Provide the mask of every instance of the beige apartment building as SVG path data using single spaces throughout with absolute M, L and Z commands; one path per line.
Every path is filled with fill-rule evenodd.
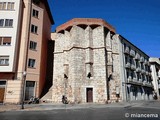
M 149 56 L 126 39 L 122 36 L 116 33 L 115 28 L 102 19 L 86 18 L 75 18 L 57 27 L 56 32 L 52 34 L 55 41 L 54 62 L 53 85 L 50 91 L 52 96 L 51 95 L 50 101 L 58 103 L 62 101 L 62 96 L 65 95 L 71 103 L 81 103 L 92 102 L 97 103 L 116 102 L 123 101 L 146 100 L 152 100 L 153 87 L 149 61 Z
M 24 90 L 24 100 L 28 100 L 32 96 L 39 97 L 41 94 L 45 83 L 46 77 L 47 59 L 47 55 L 48 41 L 52 39 L 50 35 L 51 31 L 51 26 L 54 22 L 51 13 L 47 0 L 0 0 L 0 102 L 7 103 L 20 103 L 23 96 L 22 97 Z

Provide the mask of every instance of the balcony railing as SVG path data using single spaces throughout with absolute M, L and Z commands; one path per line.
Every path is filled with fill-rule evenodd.
M 135 51 L 133 50 L 130 51 L 130 56 L 135 57 Z
M 144 86 L 153 87 L 152 83 L 151 82 L 143 81 L 143 84 Z
M 124 66 L 127 68 L 130 68 L 131 66 L 129 62 L 126 62 L 128 63 Z
M 147 81 L 143 81 L 143 85 L 146 85 Z
M 125 54 L 130 54 L 129 49 L 129 47 L 126 47 L 124 51 Z
M 160 77 L 160 73 L 159 71 L 157 76 L 158 76 L 159 79 Z
M 139 83 L 143 83 L 141 78 L 140 80 L 139 78 Z
M 136 70 L 136 68 L 134 64 L 131 64 L 131 68 L 132 70 Z
M 150 62 L 145 59 L 144 62 L 145 65 L 148 65 L 149 63 Z
M 137 53 L 136 52 L 135 59 L 140 60 L 140 55 Z
M 140 62 L 144 62 L 144 57 L 141 57 L 140 60 Z
M 139 66 L 137 69 L 136 67 L 136 72 L 141 72 L 141 68 Z
M 130 75 L 128 78 L 128 82 L 132 82 L 133 81 Z
M 149 72 L 147 71 L 144 73 L 147 75 L 149 75 Z
M 145 70 L 141 69 L 143 70 L 141 70 L 142 74 L 146 74 Z

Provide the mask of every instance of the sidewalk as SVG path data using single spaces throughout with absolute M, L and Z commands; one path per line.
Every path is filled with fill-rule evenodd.
M 24 105 L 24 109 L 21 109 L 21 105 L 0 105 L 0 112 L 9 111 L 33 111 L 46 110 L 50 110 L 67 109 L 77 109 L 94 108 L 98 108 L 115 107 L 120 107 L 124 108 L 135 107 L 152 107 L 148 101 L 136 101 L 132 102 L 121 102 L 117 103 L 103 104 L 91 103 L 75 104 L 60 104 L 48 103 L 32 104 L 26 104 Z M 153 102 L 153 107 L 155 107 L 160 108 L 159 104 L 159 102 L 157 107 L 157 102 L 154 104 Z

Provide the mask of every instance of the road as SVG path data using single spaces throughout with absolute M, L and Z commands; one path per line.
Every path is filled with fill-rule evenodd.
M 160 109 L 156 108 L 135 107 L 107 107 L 105 108 L 93 108 L 69 109 L 54 110 L 36 111 L 15 111 L 1 112 L 0 115 L 0 120 L 160 120 Z M 143 116 L 137 116 L 141 114 L 145 115 Z M 134 115 L 131 118 L 131 114 L 136 114 Z M 146 116 L 149 115 L 150 115 L 150 117 Z

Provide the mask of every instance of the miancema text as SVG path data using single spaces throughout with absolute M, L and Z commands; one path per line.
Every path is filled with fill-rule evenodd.
M 158 118 L 159 117 L 158 114 L 142 114 L 137 113 L 133 114 L 130 114 L 130 117 L 135 118 Z

